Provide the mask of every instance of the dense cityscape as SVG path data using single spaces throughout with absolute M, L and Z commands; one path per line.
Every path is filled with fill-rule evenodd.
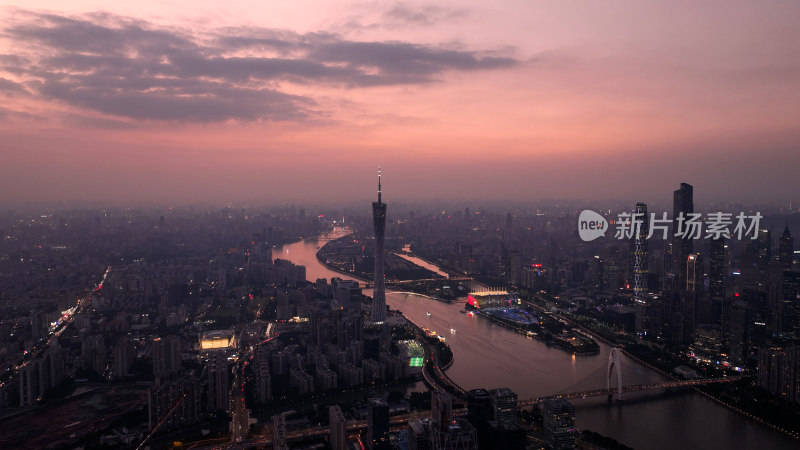
M 0 449 L 457 450 L 800 449 L 800 76 L 800 1 L 615 2 L 531 0 L 324 0 L 199 2 L 195 0 L 0 0 Z
M 433 207 L 424 204 L 392 207 L 383 200 L 379 174 L 378 200 L 368 208 L 250 207 L 9 211 L 2 215 L 2 396 L 4 446 L 71 448 L 413 448 L 628 448 L 624 438 L 605 426 L 595 430 L 580 423 L 580 408 L 619 408 L 697 395 L 742 417 L 778 447 L 797 445 L 800 419 L 800 270 L 790 226 L 800 215 L 791 205 L 763 210 L 763 218 L 747 238 L 692 239 L 669 232 L 670 239 L 648 239 L 645 225 L 628 239 L 610 236 L 590 241 L 579 238 L 579 205 Z M 471 330 L 462 323 L 481 322 L 501 347 L 507 336 L 520 336 L 523 345 L 542 345 L 559 358 L 574 361 L 595 357 L 609 362 L 579 386 L 564 380 L 556 391 L 529 396 L 497 383 L 482 385 L 450 366 L 493 365 L 503 352 L 479 360 L 450 346 Z M 683 182 L 674 193 L 673 217 L 713 211 L 693 202 L 693 187 Z M 613 220 L 620 217 L 646 217 L 647 205 L 639 202 L 624 209 L 606 208 L 599 216 L 622 231 L 632 223 Z M 444 307 L 451 329 L 436 329 L 430 318 Z M 656 382 L 641 382 L 629 373 L 632 365 L 655 376 Z M 296 245 L 310 245 L 313 261 L 295 260 Z M 516 382 L 537 384 L 537 373 Z M 752 205 L 725 205 L 751 213 Z

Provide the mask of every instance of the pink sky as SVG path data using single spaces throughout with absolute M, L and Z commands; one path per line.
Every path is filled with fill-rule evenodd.
M 697 200 L 798 202 L 800 155 L 800 4 L 796 2 L 565 2 L 561 1 L 311 2 L 215 2 L 142 0 L 117 4 L 101 1 L 0 3 L 0 202 L 88 200 L 106 202 L 254 201 L 277 202 L 366 198 L 372 195 L 375 167 L 383 165 L 388 199 L 512 199 L 567 198 L 663 201 L 683 181 L 694 184 Z

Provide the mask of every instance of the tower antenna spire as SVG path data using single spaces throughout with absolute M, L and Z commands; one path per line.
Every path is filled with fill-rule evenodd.
M 382 192 L 381 187 L 381 169 L 379 165 L 378 172 L 378 203 L 381 203 L 381 196 Z

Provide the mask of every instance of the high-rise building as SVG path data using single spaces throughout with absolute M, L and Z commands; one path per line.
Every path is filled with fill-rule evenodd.
M 672 323 L 673 331 L 671 335 L 671 340 L 685 344 L 691 343 L 693 339 L 695 320 L 695 309 L 696 295 L 687 293 L 687 279 L 689 256 L 693 254 L 693 237 L 686 233 L 687 229 L 686 221 L 691 218 L 694 212 L 693 203 L 693 187 L 686 183 L 681 183 L 680 188 L 674 192 L 673 199 L 672 255 L 673 259 L 672 267 L 674 271 L 676 283 L 673 287 L 671 295 L 679 301 L 673 302 Z
M 557 398 L 551 398 L 544 401 L 542 405 L 543 429 L 543 437 L 548 448 L 553 450 L 570 449 L 575 448 L 575 440 L 576 436 L 575 425 L 575 409 L 574 405 L 565 399 Z
M 254 364 L 255 374 L 255 392 L 257 400 L 261 403 L 267 402 L 272 399 L 271 384 L 271 376 L 269 368 L 269 363 L 268 356 L 264 350 L 256 353 Z
M 289 302 L 289 296 L 288 292 L 284 291 L 279 291 L 276 296 L 277 300 L 276 313 L 276 318 L 279 320 L 289 320 L 292 316 L 292 306 Z
M 381 172 L 379 168 L 378 177 L 378 201 L 372 203 L 374 230 L 375 234 L 374 282 L 372 306 L 372 318 L 374 323 L 383 323 L 386 315 L 386 307 L 384 277 L 384 239 L 387 205 L 382 202 L 381 177 Z
M 792 403 L 800 403 L 800 347 L 788 347 L 786 348 L 761 348 L 758 353 L 759 359 L 757 385 L 763 389 Z
M 315 380 L 317 389 L 324 391 L 338 388 L 338 375 L 333 371 L 329 369 L 322 367 L 318 365 L 315 372 Z
M 685 268 L 686 266 L 686 272 L 685 277 L 686 283 L 685 290 L 691 292 L 697 292 L 702 290 L 703 272 L 703 266 L 701 254 L 690 254 L 687 258 Z
M 45 390 L 57 386 L 62 383 L 66 376 L 65 369 L 65 357 L 63 348 L 56 343 L 45 351 L 41 358 L 40 372 L 40 382 Z
M 228 406 L 230 394 L 229 372 L 227 357 L 224 352 L 211 352 L 208 357 L 208 409 L 211 411 L 222 410 L 226 410 Z
M 481 388 L 470 390 L 468 393 L 467 408 L 469 417 L 477 422 L 483 422 L 493 420 L 492 398 L 490 393 L 486 389 Z
M 128 371 L 134 359 L 134 347 L 132 342 L 126 337 L 124 337 L 119 339 L 115 346 L 113 360 L 112 372 L 115 377 L 121 378 L 128 375 Z
M 180 337 L 173 335 L 156 339 L 153 343 L 152 350 L 153 368 L 157 385 L 163 378 L 172 379 L 179 373 L 181 365 L 181 346 Z
M 767 292 L 767 274 L 768 264 L 771 259 L 771 241 L 769 229 L 758 229 L 756 239 L 746 239 L 741 250 L 741 272 L 742 276 L 743 290 L 749 290 L 755 292 Z
M 314 392 L 314 377 L 312 376 L 302 369 L 290 368 L 290 385 L 295 388 L 300 395 L 306 394 Z
M 767 331 L 771 341 L 770 345 L 781 345 L 780 338 L 783 301 L 783 278 L 784 272 L 792 272 L 790 271 L 785 271 L 778 260 L 774 260 L 769 262 L 767 274 L 768 278 L 767 283 L 767 300 L 766 321 Z M 763 346 L 767 346 L 766 342 Z
M 780 237 L 779 246 L 779 260 L 783 269 L 791 269 L 793 262 L 793 238 L 788 228 L 788 221 L 784 230 Z
M 648 290 L 649 252 L 647 241 L 647 237 L 649 230 L 649 221 L 647 209 L 647 205 L 643 203 L 637 203 L 633 213 L 634 227 L 633 227 L 635 234 L 633 242 L 632 262 L 633 274 L 633 287 L 635 306 L 635 329 L 637 333 L 645 333 L 649 327 L 648 320 L 648 307 L 646 294 Z M 637 222 L 639 227 L 637 231 L 636 227 Z
M 19 370 L 18 382 L 19 386 L 19 390 L 20 406 L 28 406 L 34 404 L 44 393 L 39 383 L 40 360 L 35 359 L 28 364 L 23 366 Z
M 103 335 L 99 334 L 86 336 L 81 344 L 81 351 L 84 365 L 96 373 L 101 375 L 104 374 L 107 364 L 107 358 L 105 345 Z
M 46 335 L 47 331 L 47 321 L 43 312 L 41 311 L 31 311 L 31 332 L 33 339 L 41 339 Z
M 337 405 L 329 407 L 330 446 L 334 450 L 347 450 L 348 447 L 347 442 L 348 441 L 346 427 L 346 421 L 340 407 Z
M 288 450 L 286 424 L 285 415 L 277 415 L 272 417 L 273 427 L 273 450 Z
M 735 365 L 743 367 L 747 360 L 749 347 L 748 343 L 750 338 L 748 325 L 751 320 L 751 312 L 748 308 L 747 302 L 743 300 L 735 300 L 731 306 L 729 339 L 730 343 L 729 358 Z
M 681 314 L 683 321 L 681 342 L 686 344 L 694 342 L 695 328 L 699 322 L 705 322 L 705 316 L 710 316 L 710 311 L 705 310 L 701 310 L 700 306 L 703 293 L 703 264 L 701 254 L 689 254 L 684 264 L 685 270 L 683 278 L 685 283 L 682 292 L 682 307 Z
M 398 380 L 404 377 L 406 373 L 406 368 L 408 365 L 408 360 L 393 355 L 389 352 L 381 352 L 379 356 L 380 362 L 384 365 L 386 378 L 390 380 Z
M 796 270 L 786 270 L 783 271 L 780 289 L 781 294 L 780 317 L 780 329 L 783 336 L 794 338 L 796 340 L 800 340 L 800 271 Z
M 433 390 L 431 397 L 431 418 L 434 426 L 442 430 L 446 429 L 447 425 L 450 421 L 452 414 L 452 399 L 450 395 L 441 389 Z
M 343 362 L 337 366 L 337 372 L 342 385 L 345 386 L 355 386 L 364 383 L 364 369 L 356 366 L 350 362 Z
M 712 320 L 711 324 L 720 327 L 726 326 L 727 322 L 726 318 L 729 314 L 729 305 L 726 305 L 724 289 L 724 281 L 727 268 L 727 246 L 724 238 L 720 237 L 719 239 L 713 239 L 709 241 L 709 249 L 710 261 L 708 279 L 709 277 L 709 296 L 711 300 L 712 308 Z
M 289 363 L 290 355 L 283 351 L 279 351 L 272 354 L 272 372 L 277 375 L 281 375 L 287 372 L 289 368 Z
M 369 448 L 373 449 L 378 448 L 384 448 L 389 442 L 389 410 L 387 402 L 380 398 L 370 398 L 368 401 L 368 426 L 367 437 Z
M 150 390 L 148 400 L 148 428 L 152 430 L 161 419 L 166 418 L 161 430 L 172 430 L 194 424 L 203 419 L 204 411 L 202 404 L 202 382 L 193 374 L 171 381 L 165 381 Z M 176 404 L 182 396 L 182 401 Z
M 674 192 L 673 215 L 673 241 L 672 252 L 674 261 L 672 266 L 676 272 L 680 286 L 685 286 L 685 274 L 682 269 L 684 268 L 689 255 L 693 253 L 693 239 L 689 236 L 674 236 L 679 230 L 679 223 L 678 218 L 683 216 L 684 220 L 688 219 L 690 214 L 694 213 L 693 202 L 693 186 L 686 183 L 681 183 L 680 188 Z
M 644 302 L 644 295 L 647 291 L 647 280 L 649 268 L 649 251 L 647 242 L 647 238 L 649 230 L 649 222 L 647 205 L 643 203 L 637 203 L 634 212 L 634 220 L 641 220 L 638 231 L 634 237 L 633 264 L 633 290 L 636 301 Z
M 507 280 L 510 285 L 518 285 L 520 281 L 521 257 L 521 253 L 517 250 L 510 251 L 507 259 L 508 263 L 508 267 L 506 269 Z
M 503 428 L 507 428 L 517 423 L 517 408 L 518 398 L 517 394 L 507 388 L 499 388 L 490 391 L 494 419 L 497 423 L 498 427 Z
M 385 366 L 378 361 L 371 359 L 365 359 L 362 361 L 362 365 L 364 372 L 365 381 L 370 382 L 380 382 L 384 380 L 385 376 Z

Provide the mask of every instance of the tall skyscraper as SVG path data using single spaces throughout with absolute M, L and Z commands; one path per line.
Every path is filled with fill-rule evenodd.
M 726 318 L 729 314 L 729 306 L 726 302 L 724 292 L 724 282 L 727 269 L 727 246 L 724 238 L 720 236 L 720 239 L 713 239 L 709 241 L 709 248 L 710 262 L 708 278 L 709 278 L 709 295 L 712 306 L 712 324 L 720 327 L 727 326 L 727 322 Z
M 637 203 L 634 210 L 635 220 L 641 220 L 641 224 L 634 240 L 633 263 L 633 285 L 634 297 L 637 302 L 644 302 L 644 295 L 647 290 L 647 281 L 649 266 L 648 262 L 649 256 L 649 251 L 647 241 L 647 237 L 649 230 L 649 220 L 648 216 L 647 205 L 643 203 Z
M 672 266 L 675 276 L 677 290 L 672 293 L 679 301 L 673 304 L 673 310 L 672 319 L 674 330 L 672 338 L 682 343 L 687 344 L 692 342 L 695 324 L 695 309 L 696 297 L 695 292 L 688 292 L 687 279 L 689 260 L 689 256 L 693 254 L 693 238 L 687 234 L 675 236 L 680 232 L 687 231 L 685 221 L 689 219 L 694 212 L 693 203 L 693 187 L 686 183 L 681 183 L 680 188 L 674 192 L 673 214 L 672 247 L 673 262 Z M 683 223 L 679 221 L 679 217 L 683 218 Z
M 779 259 L 781 266 L 785 269 L 791 269 L 793 261 L 793 238 L 788 228 L 788 221 L 784 230 L 780 237 L 779 246 Z
M 633 241 L 632 261 L 633 273 L 633 288 L 635 304 L 635 329 L 637 333 L 645 333 L 649 327 L 648 318 L 648 308 L 646 296 L 648 288 L 649 256 L 649 251 L 647 238 L 649 231 L 649 218 L 646 204 L 642 203 L 636 203 L 634 211 L 634 224 L 639 223 L 639 229 L 634 228 L 635 235 Z
M 758 229 L 756 239 L 745 239 L 741 254 L 741 269 L 743 289 L 761 293 L 767 293 L 767 271 L 769 262 L 772 258 L 771 243 L 771 236 L 768 229 Z
M 701 255 L 692 253 L 688 256 L 683 266 L 685 271 L 683 273 L 684 283 L 681 294 L 682 298 L 682 303 L 681 316 L 683 320 L 681 332 L 681 342 L 685 344 L 691 343 L 694 339 L 695 328 L 699 322 L 704 322 L 711 317 L 710 307 L 703 309 L 700 304 L 703 293 L 702 289 L 703 277 L 703 264 Z
M 781 287 L 782 302 L 780 314 L 781 334 L 795 339 L 800 341 L 800 271 L 796 270 L 785 270 L 783 273 Z
M 702 288 L 701 283 L 702 285 L 703 265 L 701 254 L 691 254 L 687 257 L 686 266 L 686 290 L 690 292 L 699 292 Z
M 674 236 L 679 230 L 678 217 L 682 216 L 684 219 L 688 219 L 690 214 L 694 212 L 693 205 L 693 186 L 686 183 L 681 183 L 680 189 L 674 191 L 673 216 L 673 262 L 672 266 L 676 273 L 681 289 L 685 289 L 686 279 L 685 268 L 689 255 L 693 253 L 693 239 L 689 236 Z
M 386 308 L 384 278 L 384 237 L 386 217 L 386 204 L 382 202 L 381 179 L 381 171 L 379 167 L 378 176 L 378 201 L 372 203 L 374 231 L 375 233 L 375 246 L 374 283 L 372 307 L 372 318 L 374 323 L 383 323 L 386 315 Z

